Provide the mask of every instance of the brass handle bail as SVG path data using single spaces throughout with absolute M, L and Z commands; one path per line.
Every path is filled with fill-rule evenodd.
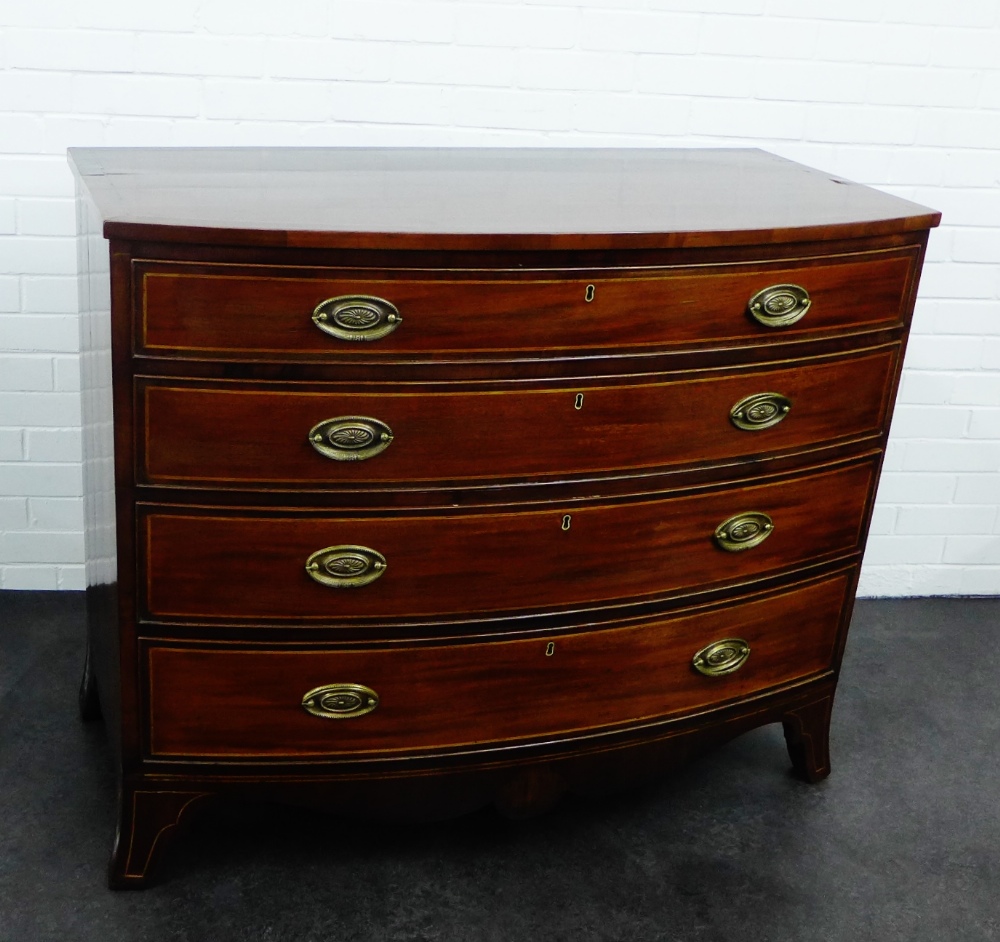
M 706 676 L 713 677 L 720 677 L 734 672 L 744 665 L 750 655 L 750 646 L 745 640 L 737 638 L 718 640 L 698 651 L 692 659 L 692 665 L 697 671 Z
M 305 570 L 312 579 L 322 585 L 333 588 L 356 588 L 370 584 L 382 576 L 387 568 L 387 561 L 382 554 L 371 548 L 357 545 L 338 545 L 319 550 L 310 555 L 306 562 Z
M 353 341 L 374 341 L 384 337 L 395 330 L 402 321 L 398 309 L 389 301 L 374 296 L 358 295 L 348 295 L 327 299 L 320 303 L 313 312 L 312 319 L 316 326 L 325 333 L 340 340 Z
M 379 704 L 378 694 L 371 688 L 360 684 L 340 683 L 321 686 L 308 691 L 302 698 L 302 706 L 309 714 L 326 719 L 343 719 L 361 716 L 373 711 Z
M 790 326 L 804 317 L 812 303 L 807 290 L 795 284 L 777 284 L 765 288 L 753 295 L 748 304 L 748 310 L 753 319 L 764 326 L 773 328 Z
M 314 426 L 308 433 L 308 439 L 313 448 L 324 457 L 339 461 L 360 461 L 369 459 L 383 452 L 391 443 L 394 437 L 391 428 L 380 420 L 363 416 L 342 416 L 325 420 Z
M 791 400 L 781 394 L 772 392 L 761 392 L 744 397 L 733 405 L 730 411 L 730 420 L 734 426 L 745 431 L 755 431 L 770 428 L 780 423 L 791 410 Z
M 773 521 L 767 514 L 755 511 L 749 511 L 732 516 L 719 525 L 715 530 L 714 537 L 718 546 L 727 552 L 739 552 L 758 546 L 772 534 L 774 527 Z

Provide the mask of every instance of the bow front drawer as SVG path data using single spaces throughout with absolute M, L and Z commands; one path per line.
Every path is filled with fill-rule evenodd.
M 260 757 L 358 757 L 439 749 L 474 749 L 514 740 L 583 736 L 729 702 L 831 668 L 842 606 L 852 579 L 842 572 L 823 580 L 723 607 L 693 609 L 676 616 L 614 628 L 499 642 L 295 649 L 268 647 L 240 650 L 196 643 L 147 642 L 145 657 L 149 695 L 149 752 L 153 757 L 211 756 L 229 759 Z M 716 663 L 715 673 L 704 673 L 704 657 Z
M 313 512 L 197 511 L 181 507 L 143 506 L 138 520 L 142 558 L 145 609 L 149 619 L 256 619 L 333 624 L 373 620 L 476 619 L 503 612 L 556 610 L 652 599 L 699 587 L 733 584 L 858 551 L 876 460 L 871 456 L 862 462 L 746 486 L 725 487 L 664 498 L 504 513 L 456 512 L 330 515 Z
M 859 355 L 780 364 L 765 369 L 681 374 L 681 378 L 637 384 L 631 378 L 598 386 L 524 388 L 524 384 L 495 384 L 487 390 L 435 391 L 374 383 L 363 391 L 268 384 L 199 383 L 162 379 L 139 380 L 137 415 L 141 417 L 137 477 L 140 484 L 252 486 L 280 486 L 291 489 L 370 486 L 377 483 L 541 479 L 627 470 L 631 475 L 668 466 L 696 465 L 811 448 L 841 440 L 877 435 L 882 426 L 899 349 L 893 345 Z
M 782 337 L 825 336 L 841 330 L 899 326 L 917 261 L 916 251 L 900 249 L 783 262 L 602 271 L 582 275 L 575 271 L 524 272 L 466 271 L 460 277 L 404 272 L 378 274 L 318 269 L 145 262 L 134 263 L 137 352 L 143 355 L 231 358 L 328 359 L 363 356 L 408 357 L 439 354 L 461 357 L 497 355 L 537 357 L 553 351 L 654 349 L 732 341 L 770 343 Z

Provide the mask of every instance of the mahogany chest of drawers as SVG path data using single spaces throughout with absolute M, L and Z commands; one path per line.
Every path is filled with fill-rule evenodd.
M 109 871 L 112 886 L 140 886 L 188 810 L 233 793 L 372 814 L 449 816 L 492 802 L 511 815 L 539 812 L 565 792 L 618 788 L 764 723 L 782 722 L 795 771 L 810 781 L 827 775 L 830 712 L 927 235 L 937 213 L 757 151 L 287 150 L 73 150 L 79 197 L 89 633 L 81 712 L 106 719 L 119 779 L 119 826 Z

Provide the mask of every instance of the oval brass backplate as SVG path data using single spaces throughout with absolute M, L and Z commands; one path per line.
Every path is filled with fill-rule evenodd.
M 775 426 L 784 419 L 791 409 L 791 401 L 781 394 L 772 392 L 761 392 L 744 397 L 734 404 L 730 411 L 730 420 L 734 426 L 742 430 L 751 431 L 761 430 Z
M 805 315 L 811 305 L 811 300 L 806 290 L 800 286 L 792 284 L 778 284 L 767 287 L 753 295 L 748 304 L 749 313 L 758 323 L 768 327 L 784 327 L 796 323 Z
M 342 416 L 321 421 L 309 431 L 309 442 L 318 453 L 330 459 L 341 461 L 361 461 L 376 456 L 385 450 L 393 440 L 393 433 L 389 426 L 377 419 L 361 416 Z
M 358 684 L 341 684 L 322 685 L 309 691 L 302 697 L 302 706 L 309 713 L 320 718 L 333 719 L 343 719 L 361 716 L 373 711 L 379 704 L 378 694 L 369 687 Z
M 332 298 L 323 301 L 314 310 L 312 320 L 320 330 L 338 339 L 349 341 L 374 341 L 386 336 L 397 328 L 402 320 L 398 310 L 391 302 L 374 296 L 351 295 Z
M 325 548 L 311 554 L 306 563 L 306 572 L 313 579 L 322 585 L 335 588 L 356 588 L 369 584 L 382 576 L 387 569 L 387 561 L 382 554 L 370 548 L 356 545 L 339 545 Z
M 713 677 L 723 676 L 731 673 L 743 666 L 750 654 L 750 646 L 745 640 L 733 638 L 714 642 L 697 652 L 692 659 L 692 665 L 699 672 L 706 676 Z
M 719 547 L 730 552 L 743 551 L 757 546 L 770 536 L 774 528 L 773 520 L 765 513 L 750 511 L 735 515 L 727 519 L 716 528 L 714 536 Z

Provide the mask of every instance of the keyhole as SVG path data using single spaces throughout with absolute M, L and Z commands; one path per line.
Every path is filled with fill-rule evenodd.
M 583 406 L 584 398 L 584 393 L 578 393 L 575 398 L 574 405 L 575 410 L 581 410 Z
M 585 295 L 585 301 L 589 303 L 594 300 L 595 292 L 595 287 L 592 283 L 586 286 Z
M 545 651 L 545 657 L 550 657 L 554 655 L 555 649 L 555 643 L 550 641 L 547 645 Z
M 571 526 L 571 521 L 572 519 L 570 514 L 563 515 L 561 527 L 563 531 L 569 530 Z

